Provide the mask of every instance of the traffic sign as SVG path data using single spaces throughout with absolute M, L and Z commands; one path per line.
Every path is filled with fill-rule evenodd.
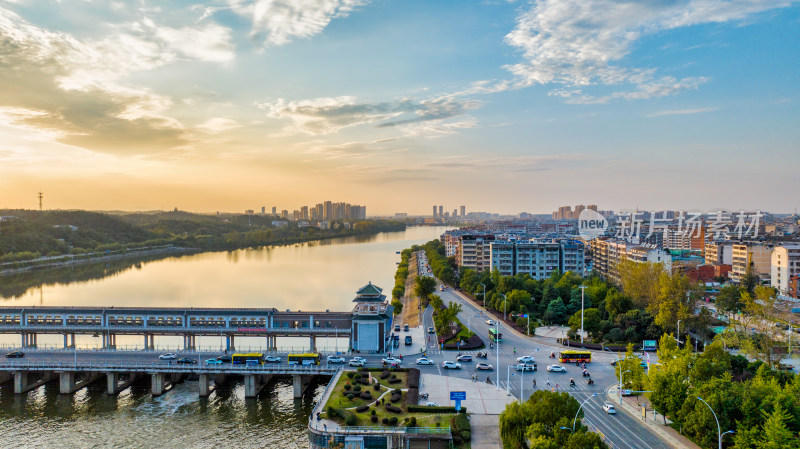
M 466 400 L 466 392 L 464 391 L 451 391 L 450 394 L 450 400 Z

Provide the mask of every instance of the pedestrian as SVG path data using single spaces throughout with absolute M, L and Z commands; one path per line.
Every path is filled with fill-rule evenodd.
M 532 382 L 533 383 L 533 387 L 536 388 L 537 384 L 535 377 Z
M 516 349 L 514 346 L 513 351 L 513 353 L 516 354 Z
M 323 423 L 324 431 L 328 432 L 327 431 L 327 424 L 325 423 Z

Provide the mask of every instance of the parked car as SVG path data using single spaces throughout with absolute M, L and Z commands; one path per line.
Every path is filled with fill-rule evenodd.
M 409 330 L 409 326 L 408 324 L 404 324 L 403 330 L 405 331 L 403 332 L 408 332 Z
M 418 365 L 433 365 L 434 363 L 432 360 L 426 357 L 422 357 L 422 358 L 417 359 L 415 363 Z
M 486 321 L 486 324 L 490 326 L 496 325 L 496 322 L 494 320 L 490 319 Z
M 430 334 L 434 334 L 435 332 L 435 328 L 433 327 L 428 327 L 427 332 Z
M 356 367 L 361 367 L 365 365 L 367 360 L 361 357 L 353 357 L 348 363 L 349 366 Z
M 268 355 L 264 357 L 264 361 L 270 363 L 281 363 L 281 358 L 280 356 L 272 355 Z
M 493 366 L 490 364 L 483 362 L 481 362 L 476 365 L 476 370 L 485 370 L 489 371 L 493 370 Z
M 529 371 L 533 372 L 536 371 L 536 365 L 534 364 L 520 364 L 516 365 L 516 370 L 521 372 L 525 371 Z
M 410 336 L 406 336 L 404 340 L 406 346 L 412 345 L 412 337 Z
M 429 402 L 426 403 L 426 406 L 433 407 L 439 407 L 440 405 L 438 403 L 429 401 Z
M 614 407 L 611 403 L 605 402 L 602 407 L 604 411 L 608 414 L 616 414 L 616 411 Z
M 231 363 L 232 359 L 231 356 L 227 355 L 222 355 L 217 357 L 217 360 L 221 361 L 223 363 Z
M 459 362 L 470 362 L 473 360 L 471 355 L 459 355 L 456 360 Z
M 197 360 L 190 358 L 181 358 L 176 361 L 177 364 L 188 364 L 192 365 L 197 364 Z
M 345 358 L 340 356 L 328 356 L 327 359 L 327 363 L 342 364 L 346 362 Z
M 442 365 L 444 369 L 460 369 L 462 364 L 451 361 L 444 361 Z
M 214 358 L 215 359 L 208 359 L 204 361 L 204 364 L 207 365 L 221 365 L 223 362 L 218 359 Z
M 518 357 L 516 360 L 521 363 L 532 363 L 535 361 L 533 356 L 521 356 L 523 357 Z
M 547 371 L 550 372 L 566 372 L 566 369 L 559 365 L 550 365 L 547 367 Z
M 393 357 L 387 357 L 382 359 L 382 363 L 388 365 L 396 364 L 397 365 L 401 364 L 402 362 L 399 358 Z
M 23 352 L 19 351 L 15 351 L 6 354 L 6 358 L 22 358 L 26 355 Z
M 157 357 L 161 360 L 173 360 L 177 358 L 177 355 L 174 353 L 164 353 L 166 354 L 162 354 Z

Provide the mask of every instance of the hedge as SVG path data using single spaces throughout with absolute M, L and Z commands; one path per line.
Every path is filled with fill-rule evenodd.
M 370 408 L 369 405 L 362 405 L 358 407 L 357 406 L 356 410 L 358 413 L 362 413 L 367 411 Z
M 361 391 L 360 398 L 362 399 L 369 400 L 374 399 L 369 391 L 363 391 L 362 393 Z
M 400 407 L 392 406 L 394 405 L 389 405 L 387 404 L 385 408 L 386 408 L 387 411 L 394 413 L 402 413 L 402 409 Z
M 380 375 L 380 379 L 385 379 L 389 377 L 390 377 L 390 372 L 387 370 L 383 371 L 382 372 Z
M 350 426 L 354 426 L 357 424 L 358 420 L 355 414 L 349 410 L 341 409 L 329 406 L 327 410 L 329 415 L 334 415 L 339 417 L 344 420 L 346 425 Z
M 370 368 L 364 367 L 360 367 L 359 366 L 358 371 L 367 372 L 380 372 L 387 371 L 387 368 L 381 367 L 374 367 Z M 407 372 L 411 369 L 409 368 L 405 368 L 402 367 L 398 368 L 392 368 L 388 369 L 388 371 L 401 372 Z
M 390 401 L 394 403 L 395 402 L 399 401 L 401 399 L 401 395 L 397 394 L 392 394 L 390 398 Z
M 388 382 L 390 384 L 396 384 L 402 382 L 402 380 L 397 378 L 392 378 L 394 379 L 389 379 Z
M 411 368 L 408 372 L 408 388 L 419 388 L 420 370 L 415 368 Z
M 481 338 L 477 335 L 473 335 L 466 342 L 459 345 L 456 343 L 449 343 L 444 345 L 444 349 L 469 350 L 484 348 L 485 344 Z
M 417 412 L 422 413 L 456 413 L 455 406 L 435 406 L 413 405 L 408 405 L 406 410 L 410 413 L 413 413 Z M 466 413 L 466 407 L 462 407 L 459 413 Z
M 419 392 L 418 388 L 409 388 L 407 392 L 407 395 L 406 404 L 411 405 L 415 405 L 418 403 L 419 399 Z

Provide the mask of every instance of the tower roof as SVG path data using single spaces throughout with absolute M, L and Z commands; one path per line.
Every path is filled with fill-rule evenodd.
M 358 290 L 356 298 L 352 301 L 357 302 L 382 302 L 385 300 L 386 296 L 382 294 L 382 288 L 372 284 L 371 281 L 369 283 Z

